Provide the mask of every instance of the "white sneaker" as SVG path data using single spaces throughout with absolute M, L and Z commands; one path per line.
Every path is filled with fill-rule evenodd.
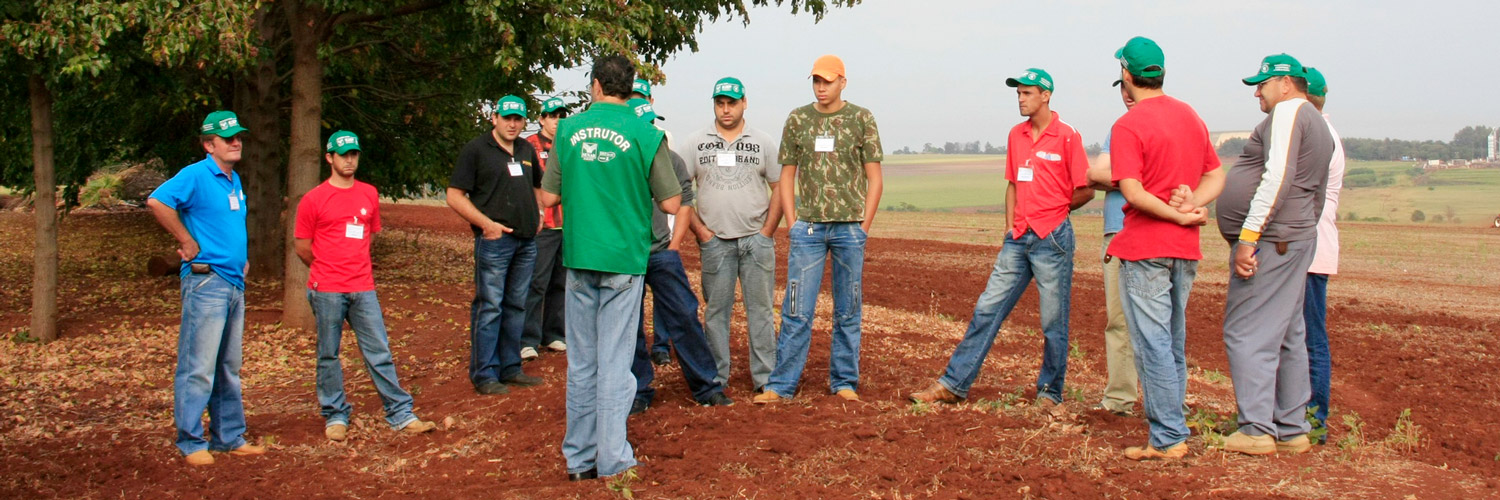
M 566 352 L 566 343 L 560 340 L 556 340 L 549 343 L 546 347 L 552 351 L 561 352 Z
M 535 359 L 539 356 L 535 348 L 529 347 L 523 347 L 520 352 L 520 356 L 523 361 Z

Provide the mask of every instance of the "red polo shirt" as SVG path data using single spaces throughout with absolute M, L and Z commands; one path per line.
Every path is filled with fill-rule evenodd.
M 543 136 L 540 132 L 525 138 L 536 150 L 540 168 L 544 171 L 551 164 L 552 145 L 554 141 Z M 543 210 L 543 227 L 556 229 L 562 227 L 562 208 L 560 204 Z
M 1074 189 L 1087 187 L 1087 159 L 1081 136 L 1072 126 L 1062 121 L 1056 112 L 1052 112 L 1052 120 L 1037 140 L 1033 140 L 1030 121 L 1022 122 L 1011 129 L 1008 139 L 1006 179 L 1016 187 L 1015 212 L 1012 216 L 1013 237 L 1019 237 L 1029 229 L 1044 239 L 1068 218 Z M 1029 180 L 1025 174 L 1027 168 L 1030 172 Z
M 374 290 L 370 251 L 372 238 L 380 229 L 380 221 L 377 189 L 370 185 L 356 180 L 351 188 L 337 188 L 326 181 L 306 193 L 298 204 L 294 234 L 295 239 L 311 239 L 311 248 L 314 258 L 310 269 L 307 287 L 312 290 L 335 293 L 350 293 Z

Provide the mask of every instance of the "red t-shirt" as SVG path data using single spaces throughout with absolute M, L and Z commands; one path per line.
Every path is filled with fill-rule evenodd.
M 526 138 L 536 152 L 538 160 L 538 166 L 544 171 L 551 162 L 550 156 L 552 152 L 552 146 L 553 140 L 545 138 L 540 132 Z M 563 219 L 562 212 L 561 204 L 543 210 L 543 227 L 548 228 L 561 228 Z
M 1087 158 L 1080 134 L 1070 125 L 1062 121 L 1056 112 L 1052 112 L 1052 121 L 1043 131 L 1039 140 L 1032 141 L 1030 120 L 1023 122 L 1010 129 L 1008 139 L 1006 179 L 1016 187 L 1015 213 L 1011 215 L 1013 237 L 1019 237 L 1029 229 L 1044 239 L 1067 219 L 1074 190 L 1087 186 Z
M 1141 101 L 1113 124 L 1110 149 L 1112 180 L 1133 179 L 1140 181 L 1145 190 L 1165 202 L 1169 200 L 1173 189 L 1184 184 L 1196 189 L 1203 174 L 1219 168 L 1220 164 L 1204 123 L 1189 105 L 1169 96 L 1161 96 Z M 1123 228 L 1110 243 L 1107 253 L 1117 258 L 1134 261 L 1155 258 L 1175 258 L 1191 260 L 1202 260 L 1198 226 L 1183 226 L 1153 216 L 1126 204 Z
M 310 239 L 314 257 L 307 286 L 311 290 L 336 293 L 348 293 L 375 290 L 371 266 L 371 244 L 373 235 L 380 230 L 378 195 L 375 187 L 357 180 L 351 188 L 338 188 L 325 181 L 306 193 L 298 204 L 294 234 L 296 239 Z

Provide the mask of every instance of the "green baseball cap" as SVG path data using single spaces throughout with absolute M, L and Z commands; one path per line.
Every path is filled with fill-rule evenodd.
M 350 151 L 361 151 L 357 135 L 351 132 L 344 130 L 339 130 L 331 135 L 328 140 L 326 146 L 326 152 L 341 155 L 345 154 Z
M 1054 83 L 1052 78 L 1049 73 L 1039 68 L 1029 68 L 1021 76 L 1006 79 L 1006 85 L 1010 87 L 1027 86 L 1035 86 L 1050 92 L 1054 90 Z
M 636 115 L 649 123 L 655 121 L 658 117 L 651 103 L 647 100 L 643 98 L 634 98 L 626 101 L 626 106 L 632 110 Z
M 212 134 L 226 139 L 247 131 L 247 129 L 239 125 L 237 116 L 233 111 L 221 110 L 208 114 L 201 125 L 200 134 Z
M 1164 69 L 1164 54 L 1156 42 L 1148 38 L 1138 36 L 1132 38 L 1122 47 L 1116 51 L 1115 58 L 1120 61 L 1122 67 L 1133 76 L 1152 78 L 1162 76 Z
M 1283 53 L 1268 56 L 1263 59 L 1257 74 L 1242 80 L 1244 84 L 1253 86 L 1272 77 L 1283 76 L 1294 76 L 1305 77 L 1304 68 L 1294 57 Z
M 651 97 L 651 83 L 644 79 L 636 79 L 633 84 L 632 88 L 632 92 L 641 94 L 646 97 Z
M 561 98 L 552 97 L 543 102 L 542 106 L 541 113 L 546 114 L 553 113 L 562 110 L 566 110 L 567 106 L 565 102 Z
M 721 79 L 715 84 L 714 89 L 713 97 L 724 96 L 738 100 L 744 98 L 744 88 L 741 81 L 732 77 L 726 77 Z
M 1320 71 L 1312 67 L 1306 67 L 1305 70 L 1306 71 L 1305 78 L 1308 84 L 1308 94 L 1314 96 L 1326 96 L 1327 92 L 1327 86 L 1325 77 Z
M 520 116 L 523 118 L 527 117 L 525 102 L 522 98 L 514 95 L 508 95 L 503 97 L 496 103 L 495 110 L 495 114 L 502 116 Z

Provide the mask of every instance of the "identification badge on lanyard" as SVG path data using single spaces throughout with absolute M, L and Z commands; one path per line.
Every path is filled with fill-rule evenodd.
M 346 224 L 345 233 L 345 238 L 358 239 L 363 239 L 364 233 L 364 226 L 358 222 L 357 217 L 352 222 Z
M 523 171 L 520 162 L 512 161 L 507 164 L 509 171 L 510 175 L 514 177 L 523 175 Z
M 815 152 L 833 152 L 835 147 L 835 140 L 834 136 L 823 135 L 815 137 Z
M 544 160 L 548 159 L 550 155 L 549 154 L 549 153 L 544 151 L 539 153 L 539 158 L 543 160 Z
M 240 210 L 240 201 L 236 193 L 232 192 L 228 194 L 229 209 L 232 211 L 236 211 Z
M 720 167 L 732 167 L 737 165 L 736 155 L 735 153 L 721 152 L 716 154 L 716 165 Z
M 1020 182 L 1031 182 L 1034 178 L 1034 172 L 1032 168 L 1028 166 L 1023 166 L 1018 169 L 1017 176 L 1017 180 Z

